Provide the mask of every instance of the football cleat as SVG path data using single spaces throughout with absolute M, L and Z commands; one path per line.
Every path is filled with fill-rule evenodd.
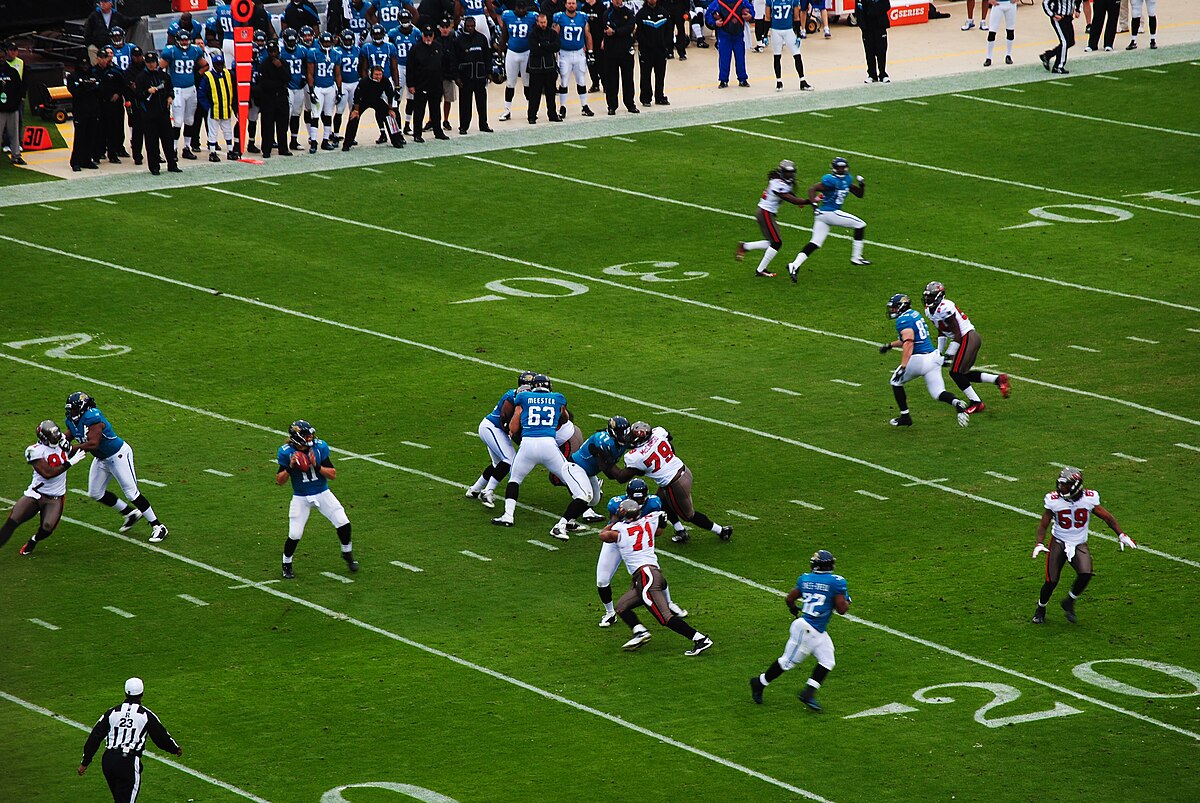
M 977 413 L 983 412 L 987 409 L 985 403 L 981 401 L 970 404 L 965 411 L 968 415 L 973 415 Z
M 1005 59 L 1005 64 L 1007 65 L 1011 65 L 1014 63 L 1012 57 L 1006 54 Z
M 862 257 L 851 257 L 850 263 L 856 265 L 868 265 L 872 264 L 870 261 Z
M 810 84 L 806 80 L 802 79 L 799 87 L 801 91 L 808 92 L 814 91 L 815 88 Z
M 506 122 L 511 120 L 511 112 L 505 111 L 499 118 L 499 122 Z
M 506 515 L 502 515 L 491 520 L 494 525 L 499 526 L 510 527 L 514 526 L 514 520 Z
M 465 498 L 470 499 L 478 499 L 482 492 L 472 489 L 468 489 L 465 494 Z
M 343 557 L 346 562 L 348 568 L 351 573 L 355 573 L 358 572 L 360 567 L 358 562 L 348 553 L 343 553 Z
M 784 88 L 784 82 L 781 80 L 777 80 L 775 88 L 777 92 L 782 92 Z
M 478 499 L 485 508 L 494 509 L 495 506 L 494 495 L 493 491 L 485 490 L 480 492 Z
M 1031 623 L 1036 624 L 1045 624 L 1045 609 L 1039 606 L 1035 609 L 1035 613 L 1031 619 Z
M 891 419 L 889 422 L 891 426 L 902 427 L 913 426 L 913 421 L 911 416 L 903 415 Z
M 124 522 L 119 529 L 119 532 L 124 533 L 128 532 L 143 516 L 142 512 L 135 508 L 124 515 Z
M 1000 374 L 998 377 L 998 386 L 1003 397 L 1008 399 L 1010 392 L 1010 386 L 1008 374 Z
M 597 513 L 593 509 L 589 508 L 580 516 L 584 522 L 597 522 L 605 520 L 605 517 Z
M 634 651 L 638 649 L 644 644 L 651 639 L 652 633 L 648 630 L 644 629 L 634 633 L 633 637 L 623 644 L 622 648 L 627 651 Z
M 836 557 L 829 551 L 824 549 L 820 549 L 813 554 L 810 559 L 810 566 L 812 571 L 821 573 L 832 572 L 836 563 Z
M 1056 489 L 1060 496 L 1071 501 L 1076 501 L 1083 496 L 1083 486 L 1081 469 L 1069 466 L 1065 466 L 1061 471 L 1056 484 Z
M 970 422 L 970 417 L 967 411 L 967 408 L 963 407 L 957 414 L 957 422 L 960 427 L 968 427 Z
M 764 272 L 756 271 L 755 276 L 759 278 L 773 278 L 777 276 L 777 274 L 773 272 Z
M 1067 621 L 1071 623 L 1076 623 L 1077 619 L 1074 607 L 1074 600 L 1068 596 L 1063 598 L 1061 605 L 1065 613 Z
M 891 319 L 895 319 L 905 312 L 911 309 L 911 301 L 908 295 L 902 293 L 898 293 L 891 296 L 887 304 L 887 316 Z
M 604 614 L 598 625 L 601 628 L 609 628 L 617 621 L 618 617 L 615 611 L 613 612 Z
M 160 523 L 153 526 L 151 537 L 148 539 L 150 543 L 160 543 L 168 537 L 169 531 L 165 525 Z
M 983 67 L 988 67 L 992 66 L 992 59 L 987 57 L 983 63 Z
M 33 552 L 36 546 L 36 542 L 31 539 L 19 549 L 19 554 L 23 556 L 28 556 Z
M 727 541 L 731 540 L 733 533 L 733 526 L 723 526 L 719 534 L 718 535 L 721 541 Z
M 286 562 L 282 564 L 282 577 L 285 579 L 294 579 L 295 575 L 291 563 Z
M 690 536 L 687 530 L 678 530 L 672 535 L 671 539 L 672 543 L 685 544 L 690 541 Z
M 797 275 L 799 267 L 797 263 L 793 262 L 789 262 L 788 267 L 787 265 L 789 275 L 793 284 L 797 284 Z
M 713 641 L 706 636 L 693 640 L 693 648 L 684 652 L 684 656 L 694 657 L 699 655 L 708 649 L 713 645 Z
M 585 528 L 575 520 L 568 520 L 565 528 L 568 533 L 572 533 L 585 530 Z
M 744 242 L 739 242 L 735 250 L 735 260 L 739 261 L 743 261 L 747 249 L 745 247 Z
M 1042 64 L 1047 71 L 1051 70 L 1050 61 L 1050 56 L 1046 53 L 1042 53 L 1039 57 Z
M 808 687 L 798 695 L 799 700 L 807 707 L 811 710 L 818 713 L 823 710 L 821 705 L 810 695 L 806 694 Z
M 686 618 L 688 614 L 687 610 L 682 608 L 676 604 L 671 601 L 668 606 L 672 613 L 677 616 L 681 618 Z
M 761 705 L 763 702 L 763 693 L 764 687 L 758 676 L 754 676 L 749 681 L 752 694 L 752 698 L 755 703 Z

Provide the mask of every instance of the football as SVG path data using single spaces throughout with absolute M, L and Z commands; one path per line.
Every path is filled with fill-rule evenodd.
M 294 452 L 294 463 L 295 467 L 302 471 L 306 471 L 309 467 L 310 462 L 308 456 L 302 452 Z

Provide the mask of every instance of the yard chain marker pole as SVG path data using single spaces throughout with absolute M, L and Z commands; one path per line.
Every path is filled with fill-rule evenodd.
M 246 154 L 249 146 L 247 139 L 247 127 L 250 97 L 250 86 L 253 67 L 253 41 L 254 29 L 249 25 L 254 8 L 252 0 L 232 0 L 232 16 L 235 23 L 234 32 L 234 44 L 235 74 L 237 86 L 238 130 L 242 153 L 241 161 L 254 164 L 262 164 L 260 160 L 247 158 Z

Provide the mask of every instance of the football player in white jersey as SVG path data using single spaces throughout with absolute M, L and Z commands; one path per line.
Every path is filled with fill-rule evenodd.
M 751 242 L 739 242 L 734 257 L 739 261 L 743 260 L 746 252 L 752 250 L 761 250 L 766 251 L 756 271 L 756 276 L 766 278 L 773 277 L 777 274 L 768 271 L 768 267 L 783 245 L 776 220 L 778 214 L 780 202 L 784 201 L 802 207 L 811 203 L 807 198 L 797 197 L 795 193 L 796 168 L 794 162 L 784 159 L 768 173 L 768 185 L 763 191 L 755 213 L 755 218 L 765 239 Z
M 987 42 L 987 56 L 983 66 L 987 67 L 991 66 L 994 46 L 999 29 L 1002 23 L 1006 32 L 1006 49 L 1005 62 L 1008 66 L 1013 64 L 1012 53 L 1015 36 L 1015 25 L 1017 13 L 1015 0 L 994 0 L 987 22 L 988 35 Z
M 33 469 L 32 481 L 22 496 L 18 499 L 5 522 L 0 528 L 0 548 L 5 544 L 20 525 L 40 514 L 39 528 L 20 551 L 20 555 L 29 555 L 38 543 L 49 537 L 57 527 L 62 515 L 66 490 L 66 471 L 87 456 L 87 452 L 69 447 L 59 427 L 52 420 L 44 420 L 36 427 L 36 442 L 25 449 L 25 460 Z
M 1032 556 L 1035 560 L 1042 553 L 1046 553 L 1045 579 L 1032 622 L 1039 625 L 1045 622 L 1046 607 L 1057 584 L 1064 564 L 1070 563 L 1078 575 L 1068 595 L 1061 603 L 1068 622 L 1076 622 L 1075 602 L 1087 586 L 1093 574 L 1092 558 L 1087 544 L 1090 518 L 1093 513 L 1104 521 L 1117 535 L 1120 549 L 1137 548 L 1136 543 L 1121 529 L 1113 515 L 1101 506 L 1098 492 L 1084 488 L 1081 469 L 1069 466 L 1063 468 L 1057 481 L 1057 491 L 1045 495 L 1043 514 L 1037 530 L 1037 540 Z M 1047 528 L 1052 528 L 1052 537 L 1048 547 L 1045 543 Z
M 976 360 L 981 343 L 980 336 L 966 314 L 945 296 L 945 287 L 941 282 L 929 282 L 924 291 L 923 298 L 927 314 L 938 328 L 938 351 L 945 354 L 944 364 L 950 366 L 950 377 L 964 393 L 970 403 L 966 410 L 969 415 L 986 410 L 985 405 L 971 385 L 972 381 L 997 385 L 1004 399 L 1010 395 L 1009 375 L 980 372 L 971 370 Z
M 693 474 L 673 450 L 670 434 L 662 427 L 651 428 L 646 422 L 638 421 L 631 425 L 627 437 L 630 447 L 624 457 L 626 467 L 649 477 L 658 484 L 657 494 L 661 499 L 675 530 L 672 541 L 676 543 L 686 543 L 691 539 L 682 522 L 689 522 L 718 534 L 722 541 L 729 541 L 733 533 L 733 527 L 719 525 L 694 508 L 692 497 Z
M 636 650 L 649 640 L 652 634 L 640 622 L 633 608 L 644 604 L 660 623 L 692 641 L 692 648 L 684 652 L 687 657 L 697 656 L 712 646 L 712 640 L 689 625 L 683 617 L 674 613 L 664 592 L 666 583 L 659 567 L 653 541 L 664 517 L 661 511 L 642 516 L 642 504 L 628 498 L 618 505 L 615 521 L 600 532 L 600 539 L 606 543 L 617 544 L 621 558 L 632 575 L 632 587 L 615 603 L 616 614 L 632 629 L 632 637 L 622 647 L 629 651 Z

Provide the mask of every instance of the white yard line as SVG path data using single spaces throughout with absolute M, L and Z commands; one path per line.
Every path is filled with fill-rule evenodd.
M 194 596 L 180 593 L 175 596 L 194 605 L 200 607 L 204 607 L 209 605 L 209 603 Z M 278 582 L 276 581 L 267 581 L 270 582 Z
M 320 575 L 344 584 L 349 584 L 355 582 L 350 578 L 327 571 L 321 571 Z
M 368 457 L 377 457 L 382 456 L 387 453 L 368 453 L 360 456 L 356 455 L 341 458 L 343 461 L 350 460 L 367 458 Z M 477 433 L 468 433 L 473 437 L 477 437 Z
M 1086 115 L 1041 107 L 1007 102 L 965 94 L 955 93 L 953 97 L 984 103 L 1056 115 L 1098 123 L 1102 123 L 1188 137 L 1200 137 L 1200 132 L 1187 131 Z
M 462 550 L 459 554 L 484 562 L 491 562 L 491 558 L 484 556 L 468 550 Z
M 612 139 L 628 143 L 636 143 L 637 140 L 631 138 L 620 136 L 613 136 Z
M 1100 351 L 1096 349 L 1073 344 L 1068 346 L 1068 348 L 1091 353 L 1100 353 Z
M 914 487 L 924 485 L 931 483 L 938 483 L 947 481 L 949 478 L 938 478 L 933 480 L 925 481 L 911 482 L 902 484 L 902 487 Z
M 173 197 L 169 194 L 155 191 L 148 192 L 149 195 L 165 199 L 169 199 Z
M 1200 307 L 1111 290 L 1008 269 L 986 264 L 875 241 L 871 241 L 872 246 L 1016 277 L 1034 280 L 1079 290 L 1152 303 L 1199 313 Z M 658 202 L 709 212 L 744 220 L 755 220 L 753 215 L 632 190 L 547 171 L 512 164 L 478 156 L 465 156 L 466 159 L 499 167 Z M 982 178 L 1046 192 L 1055 192 L 1071 196 L 1122 204 L 1159 211 L 1155 208 L 1121 202 L 999 179 L 993 179 L 946 169 L 900 162 L 906 164 L 973 178 Z M 788 143 L 806 145 L 803 141 L 718 126 L 714 127 Z M 778 225 L 808 233 L 811 227 L 779 220 Z M 238 194 L 238 197 L 248 198 L 271 205 L 277 205 L 272 202 Z M 858 153 L 865 156 L 886 161 L 900 161 Z M 831 236 L 849 240 L 850 236 L 835 234 Z M 839 152 L 856 153 L 852 151 L 832 149 Z M 1185 215 L 1199 220 L 1200 216 Z M 509 258 L 492 254 L 501 259 Z M 210 187 L 214 191 L 225 191 Z M 861 338 L 849 338 L 857 341 Z
M 828 381 L 833 383 L 837 383 L 853 387 L 861 387 L 863 384 L 841 379 L 832 379 Z
M 1011 353 L 1007 356 L 1027 361 L 1031 361 L 1035 362 L 1040 361 L 1040 358 L 1030 356 L 1017 353 Z
M 790 500 L 791 503 L 809 509 L 817 511 L 822 511 L 826 508 L 801 500 Z
M 740 401 L 724 397 L 718 396 L 710 396 L 709 399 L 720 401 L 728 404 L 735 405 L 739 405 L 742 403 Z
M 785 395 L 794 396 L 801 396 L 804 395 L 798 392 L 783 388 L 776 387 L 772 387 L 771 390 Z
M 398 560 L 392 560 L 390 564 L 407 570 L 414 573 L 421 573 L 425 570 L 421 568 Z
M 233 590 L 256 587 L 259 585 L 264 585 L 268 584 L 279 583 L 280 579 L 273 579 L 257 582 L 251 582 L 230 586 L 229 589 Z M 178 595 L 182 597 L 183 595 Z
M 559 547 L 534 539 L 530 539 L 526 542 L 548 551 L 559 551 Z
M 1015 482 L 1019 481 L 1018 478 L 1002 474 L 998 472 L 992 471 L 984 471 L 985 474 L 1008 482 Z
M 860 489 L 855 491 L 857 494 L 874 499 L 880 501 L 888 501 L 889 498 L 881 495 L 870 492 L 865 490 Z
M 751 521 L 758 521 L 759 517 L 744 513 L 737 510 L 730 509 L 725 511 L 730 515 Z
M 829 114 L 814 111 L 809 113 L 810 115 L 822 118 L 831 118 L 834 116 Z
M 105 610 L 127 619 L 135 618 L 135 615 L 122 609 L 112 606 L 103 606 Z
M 858 110 L 871 112 L 878 113 L 882 111 L 877 108 L 870 107 L 864 106 L 859 106 L 855 108 L 859 109 Z
M 1182 443 L 1175 443 L 1174 445 L 1177 447 L 1193 451 L 1200 452 L 1200 447 L 1188 444 Z
M 1113 452 L 1112 455 L 1120 458 L 1139 463 L 1143 463 L 1147 462 L 1147 459 L 1137 457 L 1120 452 Z
M 1093 195 L 1037 185 L 1019 181 L 963 171 L 869 153 L 792 137 L 784 137 L 718 123 L 711 128 L 816 149 L 822 151 L 862 157 L 867 159 L 966 178 L 1022 188 L 1109 204 L 1126 206 L 1169 215 L 1200 220 L 1200 216 L 1182 211 L 1109 199 Z M 799 226 L 807 231 L 811 226 Z
M 142 756 L 143 759 L 151 759 L 162 763 L 188 775 L 228 791 L 255 803 L 271 803 L 269 801 L 225 782 L 150 751 L 145 751 Z M 0 697 L 32 712 L 37 713 L 70 726 L 85 733 L 90 733 L 91 727 L 83 724 L 6 692 L 0 690 Z
M 362 167 L 361 169 L 364 171 L 373 173 L 378 174 L 384 174 L 384 171 L 371 167 Z
M 233 474 L 218 470 L 209 468 L 205 468 L 204 471 L 211 474 L 221 477 L 228 478 L 233 476 Z
M 57 631 L 62 629 L 57 626 L 38 618 L 31 618 L 26 620 L 38 626 L 51 631 Z

